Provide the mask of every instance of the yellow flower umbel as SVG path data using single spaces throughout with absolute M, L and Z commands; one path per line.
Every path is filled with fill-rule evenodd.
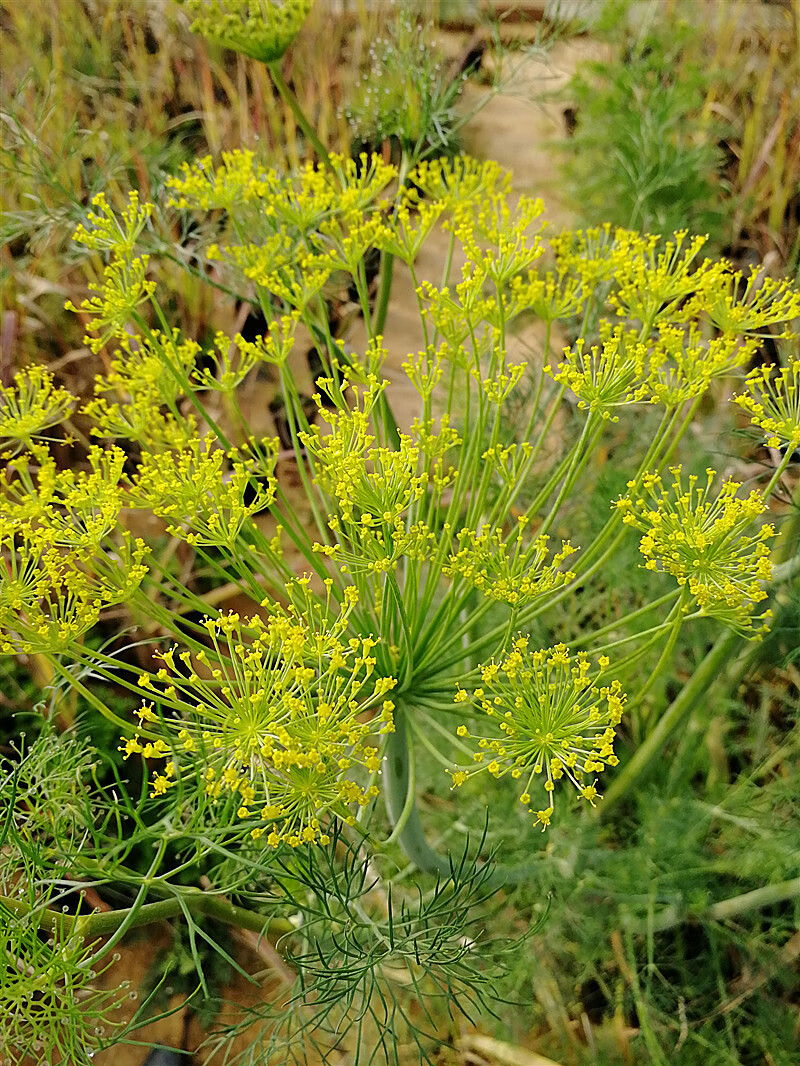
M 333 512 L 328 519 L 328 525 L 337 535 L 337 545 L 315 545 L 314 550 L 329 556 L 353 574 L 366 570 L 379 573 L 394 569 L 401 554 L 419 559 L 430 550 L 432 536 L 427 523 L 413 521 L 409 516 L 424 503 L 428 494 L 438 500 L 450 477 L 436 458 L 431 462 L 420 447 L 408 436 L 400 433 L 396 448 L 375 447 L 375 437 L 370 431 L 370 416 L 386 384 L 367 374 L 365 387 L 353 387 L 354 405 L 348 410 L 328 379 L 317 380 L 337 403 L 337 410 L 326 410 L 319 396 L 315 397 L 322 416 L 332 428 L 326 435 L 317 425 L 299 435 L 315 463 L 315 480 L 326 495 Z
M 89 470 L 75 469 L 58 470 L 54 459 L 42 445 L 33 445 L 30 451 L 10 462 L 0 476 L 0 528 L 6 533 L 38 530 L 52 547 L 80 549 L 91 554 L 117 526 L 120 511 L 125 505 L 125 491 L 120 483 L 126 458 L 125 452 L 115 447 L 106 449 L 96 446 L 90 448 L 87 458 Z
M 138 257 L 116 257 L 105 267 L 102 284 L 90 283 L 89 287 L 96 295 L 84 300 L 77 307 L 71 300 L 65 303 L 65 309 L 87 315 L 91 320 L 87 328 L 93 336 L 87 334 L 84 341 L 93 353 L 97 354 L 110 339 L 125 337 L 126 328 L 137 308 L 151 298 L 155 290 L 155 282 L 145 280 L 150 257 L 145 255 Z
M 270 63 L 280 59 L 299 31 L 311 8 L 313 0 L 185 0 L 186 6 L 196 18 L 190 26 L 193 31 L 221 45 L 266 63 Z
M 681 467 L 670 467 L 674 479 L 671 488 L 665 489 L 658 474 L 645 474 L 644 483 L 647 499 L 635 493 L 636 485 L 629 482 L 631 493 L 619 499 L 615 505 L 623 512 L 623 521 L 644 533 L 639 546 L 649 570 L 671 573 L 682 587 L 686 586 L 704 615 L 715 617 L 740 630 L 751 629 L 754 606 L 767 595 L 761 583 L 772 576 L 767 541 L 776 533 L 771 525 L 765 525 L 752 535 L 747 532 L 766 507 L 760 494 L 754 490 L 746 499 L 736 495 L 741 485 L 728 479 L 715 498 L 710 495 L 716 471 L 709 469 L 705 486 L 698 485 L 698 476 L 690 475 L 688 488 L 684 488 L 681 478 Z
M 118 529 L 119 514 L 125 503 L 125 493 L 120 481 L 126 456 L 120 449 L 90 448 L 87 469 L 59 470 L 44 445 L 36 444 L 25 454 L 8 463 L 0 478 L 0 653 L 60 653 L 69 650 L 79 638 L 96 624 L 104 608 L 129 601 L 147 572 L 145 543 Z
M 76 400 L 67 390 L 54 387 L 52 374 L 40 367 L 32 366 L 18 372 L 9 387 L 0 386 L 0 448 L 10 447 L 12 452 L 29 445 L 33 439 L 41 437 L 43 431 L 63 421 L 70 412 Z
M 96 295 L 83 301 L 77 308 L 72 301 L 65 302 L 65 308 L 88 316 L 92 320 L 87 328 L 95 335 L 83 338 L 85 342 L 95 354 L 113 337 L 120 338 L 126 336 L 126 328 L 137 307 L 149 300 L 155 289 L 155 283 L 146 279 L 149 260 L 148 255 L 133 257 L 135 244 L 153 210 L 152 204 L 139 205 L 138 192 L 130 192 L 128 206 L 116 216 L 101 192 L 91 201 L 98 211 L 90 211 L 87 216 L 88 227 L 80 224 L 73 235 L 73 240 L 91 250 L 108 252 L 112 255 L 104 271 L 103 280 L 99 285 L 93 283 L 88 286 Z
M 602 349 L 595 345 L 587 352 L 581 337 L 572 348 L 564 348 L 562 361 L 554 367 L 546 364 L 544 371 L 556 381 L 572 390 L 578 398 L 578 406 L 611 421 L 618 420 L 612 410 L 627 405 L 641 403 L 662 403 L 668 407 L 678 407 L 704 393 L 714 379 L 730 374 L 749 360 L 755 347 L 755 340 L 741 342 L 736 336 L 722 336 L 706 340 L 694 324 L 687 327 L 663 324 L 659 329 L 658 336 L 643 342 L 637 331 L 628 331 L 618 328 L 603 337 Z
M 588 351 L 584 350 L 584 341 L 581 337 L 573 347 L 563 349 L 563 360 L 554 367 L 548 363 L 543 370 L 556 381 L 570 389 L 578 399 L 578 406 L 582 411 L 586 409 L 606 420 L 616 421 L 619 417 L 611 412 L 614 408 L 649 401 L 651 388 L 645 378 L 646 346 L 622 331 L 615 331 L 613 335 L 605 340 L 602 349 L 594 346 Z
M 753 270 L 746 282 L 741 272 L 726 271 L 721 283 L 702 285 L 697 295 L 687 306 L 687 313 L 705 312 L 717 330 L 729 334 L 763 334 L 771 330 L 768 334 L 773 337 L 791 338 L 793 335 L 787 324 L 800 316 L 800 293 L 792 282 L 762 276 L 760 272 Z M 774 332 L 775 326 L 783 326 L 782 332 Z
M 88 212 L 87 217 L 88 226 L 80 224 L 74 232 L 72 239 L 91 250 L 107 251 L 122 255 L 131 255 L 138 239 L 153 211 L 153 205 L 148 203 L 140 204 L 138 191 L 129 192 L 128 205 L 117 216 L 108 203 L 104 193 L 96 194 L 91 203 L 97 210 Z
M 708 237 L 696 236 L 687 239 L 687 231 L 679 231 L 662 245 L 659 237 L 618 229 L 615 234 L 611 260 L 615 268 L 614 287 L 609 297 L 609 303 L 619 316 L 645 323 L 650 326 L 673 318 L 681 300 L 695 293 L 701 285 L 714 285 L 725 272 L 725 265 L 706 259 L 698 262 L 697 258 Z
M 471 702 L 498 726 L 492 736 L 462 724 L 457 731 L 459 737 L 470 737 L 479 743 L 472 767 L 449 771 L 456 788 L 470 777 L 485 770 L 498 779 L 506 775 L 525 782 L 520 799 L 526 806 L 531 803 L 531 790 L 539 774 L 543 786 L 545 802 L 542 810 L 529 809 L 544 830 L 549 824 L 554 810 L 555 782 L 565 776 L 592 806 L 599 795 L 593 775 L 619 762 L 613 752 L 614 731 L 622 716 L 626 698 L 617 679 L 604 684 L 609 659 L 601 656 L 595 671 L 584 652 L 571 659 L 566 645 L 530 652 L 527 638 L 517 637 L 509 654 L 497 664 L 493 661 L 481 668 L 482 685 L 471 693 L 459 688 L 455 703 Z
M 154 514 L 168 520 L 167 532 L 193 545 L 234 547 L 244 525 L 253 514 L 268 507 L 275 498 L 276 482 L 271 475 L 278 449 L 277 439 L 262 442 L 263 461 L 268 471 L 266 485 L 257 484 L 250 503 L 244 503 L 245 491 L 252 482 L 251 472 L 234 452 L 230 470 L 227 474 L 223 466 L 227 453 L 213 446 L 213 439 L 210 435 L 202 440 L 194 438 L 181 450 L 168 453 L 145 453 L 132 487 L 132 497 L 137 506 L 149 507 Z
M 800 448 L 800 358 L 795 358 L 778 371 L 772 366 L 762 366 L 751 372 L 747 379 L 747 393 L 735 397 L 734 401 L 750 415 L 752 424 L 763 430 L 768 446 L 776 448 L 785 447 L 790 451 Z
M 45 526 L 34 528 L 30 527 L 7 534 L 0 525 L 0 555 L 4 557 L 0 563 L 0 652 L 13 654 L 62 653 L 70 649 L 80 637 L 95 625 L 105 607 L 128 602 L 148 571 L 143 562 L 147 552 L 144 542 L 123 535 L 121 547 L 107 555 L 99 551 L 91 553 L 83 548 L 67 551 L 54 545 L 56 534 Z
M 110 363 L 109 374 L 95 378 L 93 399 L 84 406 L 83 413 L 92 420 L 91 434 L 98 437 L 131 439 L 143 443 L 150 451 L 185 446 L 196 430 L 196 423 L 192 415 L 180 415 L 177 404 L 187 388 L 191 372 L 201 351 L 200 346 L 190 339 L 183 340 L 176 328 L 170 335 L 154 329 L 146 336 L 123 335 Z
M 523 547 L 523 532 L 530 519 L 522 515 L 510 536 L 504 537 L 502 531 L 486 528 L 478 532 L 468 528 L 462 529 L 458 536 L 458 547 L 441 570 L 447 575 L 459 575 L 490 599 L 506 603 L 514 608 L 520 608 L 574 579 L 574 573 L 560 569 L 562 563 L 577 550 L 564 541 L 561 550 L 548 562 L 547 536 L 536 537 Z
M 381 766 L 377 749 L 365 743 L 368 737 L 392 732 L 392 703 L 384 698 L 395 680 L 374 675 L 371 638 L 344 638 L 355 597 L 352 589 L 337 619 L 315 624 L 292 608 L 286 613 L 277 608 L 266 622 L 255 616 L 242 623 L 236 613 L 205 622 L 215 653 L 177 654 L 174 648 L 161 656 L 165 664 L 154 682 L 145 674 L 140 684 L 152 694 L 137 714 L 150 735 L 161 726 L 169 740 L 147 741 L 137 735 L 122 746 L 126 756 L 138 751 L 147 757 L 171 757 L 153 782 L 153 795 L 164 794 L 182 775 L 189 780 L 201 776 L 207 796 L 234 800 L 238 818 L 258 823 L 249 830 L 254 840 L 264 836 L 271 847 L 328 841 L 326 827 L 334 816 L 353 823 L 352 804 L 363 806 L 378 792 L 374 785 L 361 786 L 351 775 L 357 770 L 374 776 Z
M 509 172 L 503 170 L 498 163 L 490 160 L 484 161 L 463 155 L 450 159 L 442 157 L 419 162 L 409 174 L 409 185 L 418 188 L 431 200 L 438 200 L 442 202 L 446 210 L 452 211 L 469 203 L 475 203 L 509 193 L 511 184 Z

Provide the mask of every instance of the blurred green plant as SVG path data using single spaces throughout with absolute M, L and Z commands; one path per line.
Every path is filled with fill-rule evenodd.
M 796 5 L 757 5 L 738 0 L 718 8 L 703 9 L 681 0 L 635 4 L 608 1 L 591 28 L 610 45 L 611 59 L 583 64 L 568 88 L 576 109 L 575 135 L 567 142 L 568 160 L 563 171 L 586 223 L 608 222 L 667 234 L 681 227 L 710 234 L 713 248 L 730 249 L 745 261 L 774 253 L 791 276 L 800 265 L 800 151 L 800 117 L 793 91 L 800 73 Z
M 573 135 L 566 143 L 569 155 L 564 170 L 573 197 L 588 225 L 606 222 L 631 229 L 668 234 L 680 229 L 710 234 L 718 247 L 727 221 L 723 207 L 722 158 L 716 144 L 722 129 L 703 109 L 711 76 L 698 62 L 687 58 L 687 43 L 695 32 L 689 24 L 670 18 L 669 29 L 650 25 L 647 35 L 615 45 L 622 55 L 588 64 L 573 78 L 568 91 L 575 101 L 577 124 Z
M 377 151 L 385 141 L 396 145 L 404 156 L 418 159 L 433 154 L 453 157 L 458 151 L 458 131 L 466 119 L 455 110 L 468 72 L 449 71 L 443 57 L 438 53 L 431 40 L 432 24 L 421 22 L 415 13 L 407 8 L 398 8 L 379 36 L 370 43 L 367 59 L 369 65 L 347 105 L 346 112 L 358 150 Z

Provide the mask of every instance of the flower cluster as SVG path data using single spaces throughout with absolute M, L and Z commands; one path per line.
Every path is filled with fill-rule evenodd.
M 630 493 L 617 501 L 616 506 L 623 514 L 623 521 L 644 533 L 640 545 L 647 569 L 669 573 L 675 577 L 681 587 L 686 587 L 705 615 L 717 617 L 733 626 L 746 630 L 751 627 L 754 606 L 766 596 L 762 583 L 771 577 L 771 565 L 767 542 L 775 533 L 773 526 L 766 524 L 753 534 L 748 532 L 756 518 L 767 509 L 760 494 L 754 490 L 748 497 L 738 497 L 739 483 L 727 480 L 715 497 L 710 494 L 716 471 L 706 470 L 706 485 L 699 485 L 697 476 L 691 474 L 687 488 L 682 485 L 681 467 L 670 467 L 674 483 L 665 489 L 658 474 L 645 474 L 643 481 L 646 497 L 639 495 L 635 481 L 629 484 Z
M 668 406 L 678 406 L 705 393 L 713 380 L 733 373 L 749 361 L 758 343 L 752 338 L 743 342 L 735 335 L 722 335 L 706 340 L 697 325 L 693 323 L 689 327 L 668 325 L 661 326 L 657 340 L 648 347 L 647 356 L 648 382 L 651 402 L 660 402 Z
M 202 439 L 190 439 L 183 449 L 166 453 L 145 453 L 133 483 L 131 497 L 136 506 L 149 508 L 154 514 L 168 521 L 167 532 L 193 545 L 233 547 L 245 523 L 251 515 L 269 506 L 274 501 L 277 484 L 270 471 L 265 484 L 257 484 L 248 503 L 243 500 L 253 480 L 248 465 L 234 457 L 226 474 L 223 468 L 227 453 L 213 446 L 213 436 Z M 260 450 L 266 462 L 270 456 L 272 469 L 278 449 L 277 440 L 262 441 Z
M 329 498 L 332 512 L 327 523 L 340 542 L 334 545 L 315 544 L 314 550 L 341 563 L 352 573 L 367 570 L 380 574 L 394 568 L 401 556 L 417 559 L 425 558 L 435 540 L 427 522 L 413 520 L 424 501 L 426 511 L 432 508 L 454 476 L 454 471 L 443 469 L 441 455 L 434 457 L 429 453 L 437 447 L 437 439 L 430 435 L 420 445 L 404 434 L 399 434 L 395 448 L 378 447 L 370 430 L 370 415 L 387 383 L 379 383 L 373 375 L 367 375 L 365 387 L 353 387 L 354 404 L 349 410 L 337 396 L 338 407 L 328 411 L 317 396 L 321 416 L 330 424 L 330 432 L 324 434 L 319 426 L 299 435 L 316 463 L 316 482 Z M 447 441 L 454 439 L 446 429 L 442 431 Z M 330 389 L 331 382 L 317 381 Z
M 183 0 L 195 17 L 190 28 L 195 32 L 226 47 L 263 62 L 270 63 L 280 59 L 299 31 L 311 8 L 313 0 Z
M 544 209 L 542 201 L 525 196 L 520 197 L 513 211 L 509 206 L 505 194 L 497 194 L 478 204 L 469 204 L 455 210 L 452 229 L 462 245 L 468 261 L 481 271 L 499 288 L 503 287 L 543 255 L 544 251 L 538 234 L 529 235 L 528 230 L 540 217 Z
M 665 323 L 659 327 L 658 336 L 643 341 L 638 332 L 618 328 L 603 337 L 602 347 L 594 346 L 587 352 L 582 337 L 572 348 L 565 348 L 563 360 L 554 367 L 548 364 L 544 369 L 549 376 L 572 390 L 579 400 L 578 406 L 615 422 L 614 408 L 637 403 L 662 403 L 668 407 L 677 407 L 703 394 L 714 379 L 729 374 L 748 361 L 757 345 L 753 339 L 742 343 L 736 336 L 721 336 L 706 340 L 696 325 L 670 325 Z
M 707 314 L 716 329 L 729 334 L 762 333 L 772 327 L 784 325 L 783 332 L 770 331 L 770 336 L 789 338 L 793 335 L 785 324 L 800 317 L 800 293 L 790 281 L 765 277 L 754 270 L 745 283 L 741 272 L 735 272 L 728 269 L 721 275 L 721 283 L 703 286 L 687 309 L 689 312 L 701 309 Z
M 83 412 L 92 422 L 91 435 L 106 438 L 135 440 L 154 450 L 183 446 L 196 432 L 196 423 L 191 415 L 178 415 L 177 402 L 188 386 L 189 376 L 202 349 L 195 341 L 182 339 L 177 329 L 168 335 L 154 329 L 145 336 L 133 336 L 125 332 L 120 338 L 120 347 L 113 353 L 108 374 L 95 378 L 93 399 L 84 405 Z
M 735 397 L 734 401 L 750 415 L 752 424 L 763 430 L 768 445 L 775 448 L 786 446 L 790 451 L 800 448 L 800 358 L 793 358 L 788 365 L 777 370 L 771 366 L 762 366 L 752 371 L 747 377 L 747 392 Z
M 82 301 L 78 307 L 71 300 L 65 303 L 65 309 L 88 316 L 90 320 L 87 329 L 95 336 L 88 335 L 83 339 L 95 355 L 111 338 L 123 338 L 127 332 L 126 327 L 137 308 L 151 298 L 155 290 L 155 282 L 146 279 L 149 257 L 145 255 L 137 257 L 116 257 L 106 266 L 102 283 L 98 284 L 91 283 L 89 287 L 96 295 Z
M 206 353 L 213 366 L 196 369 L 191 376 L 193 385 L 200 388 L 219 392 L 232 396 L 253 368 L 262 362 L 283 363 L 293 343 L 294 323 L 288 316 L 283 316 L 291 331 L 289 337 L 277 322 L 270 323 L 267 337 L 258 337 L 256 342 L 249 342 L 238 333 L 232 340 L 222 331 L 216 333 L 214 339 L 215 348 Z
M 0 477 L 0 652 L 63 652 L 95 625 L 104 608 L 129 600 L 148 571 L 143 562 L 148 552 L 143 540 L 133 540 L 126 531 L 118 532 L 119 515 L 126 502 L 121 480 L 126 455 L 118 448 L 91 447 L 88 456 L 88 469 L 59 469 L 44 445 L 32 445 L 29 451 L 8 464 Z
M 0 544 L 5 564 L 0 570 L 0 653 L 62 653 L 72 647 L 79 638 L 96 624 L 102 611 L 109 606 L 129 601 L 148 571 L 143 561 L 148 552 L 145 543 L 123 534 L 121 546 L 112 553 L 88 552 L 84 548 L 67 551 L 55 546 L 53 534 L 47 527 L 27 527 L 12 534 L 0 535 Z
M 138 239 L 153 211 L 153 205 L 148 203 L 139 204 L 138 191 L 130 191 L 128 205 L 116 215 L 108 203 L 104 193 L 96 194 L 91 203 L 98 211 L 88 211 L 87 218 L 88 226 L 80 223 L 72 237 L 73 241 L 82 244 L 88 249 L 106 251 L 123 255 L 132 255 Z
M 250 834 L 255 840 L 265 835 L 270 847 L 329 841 L 326 826 L 333 816 L 352 822 L 351 805 L 364 805 L 377 793 L 374 785 L 360 786 L 352 775 L 358 770 L 377 775 L 381 764 L 377 748 L 367 743 L 368 738 L 392 731 L 392 702 L 384 698 L 395 684 L 393 678 L 375 676 L 370 638 L 344 638 L 356 594 L 350 588 L 339 616 L 327 621 L 292 608 L 284 612 L 274 605 L 266 622 L 258 615 L 243 621 L 234 613 L 204 622 L 214 649 L 194 655 L 172 649 L 161 655 L 164 665 L 154 679 L 144 674 L 139 684 L 152 695 L 137 714 L 150 735 L 159 728 L 167 739 L 150 741 L 137 734 L 120 748 L 126 753 L 169 759 L 153 782 L 153 794 L 164 794 L 183 774 L 193 778 L 200 768 L 206 794 L 212 798 L 233 798 L 239 819 L 255 822 Z
M 681 301 L 697 292 L 698 288 L 713 286 L 725 272 L 725 265 L 706 259 L 699 263 L 695 262 L 708 237 L 696 236 L 688 240 L 686 231 L 678 232 L 661 246 L 660 238 L 652 235 L 641 235 L 631 231 L 616 230 L 612 260 L 616 268 L 614 276 L 615 286 L 609 297 L 609 302 L 620 317 L 637 320 L 650 326 L 665 321 L 672 320 Z
M 497 194 L 506 195 L 511 189 L 511 175 L 493 160 L 479 160 L 466 156 L 458 156 L 451 159 L 440 156 L 432 159 L 420 161 L 409 174 L 409 183 L 422 191 L 429 200 L 438 200 L 443 202 L 447 210 L 452 211 L 470 202 L 474 203 Z
M 182 163 L 180 176 L 167 179 L 167 187 L 172 191 L 168 204 L 181 210 L 192 209 L 207 211 L 219 208 L 229 209 L 257 202 L 259 221 L 274 234 L 288 233 L 295 234 L 315 231 L 323 221 L 339 213 L 347 215 L 366 210 L 397 176 L 397 169 L 377 156 L 361 155 L 357 161 L 334 154 L 330 158 L 330 169 L 307 163 L 290 178 L 260 164 L 251 150 L 236 150 L 222 153 L 222 163 L 215 168 L 209 155 L 192 164 Z M 378 200 L 378 208 L 387 206 Z
M 151 298 L 155 290 L 155 283 L 147 280 L 149 256 L 133 256 L 136 242 L 154 207 L 150 204 L 139 205 L 138 193 L 130 192 L 128 207 L 116 215 L 107 202 L 104 194 L 98 194 L 92 201 L 97 211 L 89 211 L 87 217 L 89 226 L 79 225 L 73 235 L 73 240 L 93 250 L 110 252 L 111 258 L 104 270 L 102 283 L 88 286 L 96 295 L 82 301 L 79 307 L 69 300 L 65 304 L 66 309 L 86 315 L 90 320 L 88 330 L 96 336 L 85 336 L 84 341 L 95 354 L 112 338 L 124 338 L 128 324 L 136 309 Z
M 589 291 L 581 279 L 562 269 L 556 272 L 549 271 L 542 275 L 533 270 L 529 272 L 527 278 L 521 274 L 512 279 L 509 285 L 507 315 L 511 318 L 524 311 L 532 311 L 541 322 L 549 323 L 578 316 L 589 296 Z
M 650 400 L 650 386 L 643 378 L 646 348 L 622 331 L 616 331 L 603 345 L 602 349 L 595 345 L 587 352 L 582 337 L 570 348 L 564 348 L 564 359 L 554 367 L 548 363 L 543 370 L 556 381 L 570 389 L 578 398 L 578 407 L 599 415 L 606 420 L 616 421 L 618 417 L 611 414 L 616 407 Z
M 43 446 L 33 445 L 29 451 L 8 465 L 0 478 L 0 528 L 6 533 L 34 530 L 46 533 L 48 541 L 55 547 L 66 547 L 92 552 L 116 528 L 120 511 L 126 504 L 124 490 L 120 483 L 126 456 L 122 449 L 93 446 L 87 455 L 88 469 L 72 469 L 58 470 L 54 459 Z
M 198 159 L 192 164 L 185 162 L 181 164 L 179 176 L 169 176 L 166 181 L 166 186 L 171 192 L 166 204 L 179 210 L 196 209 L 207 211 L 218 209 L 228 210 L 237 205 L 243 205 L 255 200 L 267 201 L 271 193 L 278 191 L 278 178 L 274 171 L 269 171 L 257 163 L 254 152 L 250 150 L 237 149 L 222 152 L 220 165 L 214 168 L 211 155 Z M 266 211 L 272 214 L 275 208 L 265 207 Z
M 619 762 L 613 752 L 615 729 L 622 717 L 626 697 L 617 679 L 606 683 L 608 659 L 601 656 L 594 672 L 588 657 L 582 652 L 572 659 L 565 645 L 530 652 L 528 638 L 519 636 L 505 659 L 481 667 L 481 686 L 470 693 L 460 687 L 454 700 L 461 705 L 469 701 L 495 723 L 500 734 L 485 735 L 476 727 L 458 726 L 457 736 L 475 739 L 480 750 L 474 754 L 474 766 L 449 771 L 455 788 L 461 786 L 470 777 L 485 770 L 498 779 L 508 774 L 523 782 L 522 804 L 531 804 L 531 790 L 537 775 L 541 775 L 546 799 L 544 808 L 536 812 L 536 822 L 546 829 L 553 815 L 555 782 L 565 776 L 592 806 L 599 795 L 595 781 L 586 779 Z
M 14 383 L 7 387 L 0 385 L 0 447 L 12 446 L 12 450 L 30 445 L 33 439 L 40 438 L 43 431 L 62 422 L 74 407 L 75 397 L 65 390 L 54 386 L 52 374 L 38 366 L 31 366 L 19 371 L 15 376 Z
M 530 519 L 522 515 L 511 534 L 505 538 L 501 530 L 485 527 L 480 532 L 464 527 L 458 534 L 457 547 L 449 557 L 442 571 L 447 575 L 458 575 L 489 598 L 506 603 L 513 608 L 520 608 L 574 579 L 574 573 L 560 569 L 562 563 L 577 550 L 568 543 L 562 543 L 562 548 L 547 563 L 547 535 L 534 538 L 525 546 L 523 539 L 524 530 Z

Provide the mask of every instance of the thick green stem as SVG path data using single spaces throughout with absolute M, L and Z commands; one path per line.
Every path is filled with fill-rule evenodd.
M 439 854 L 432 849 L 425 837 L 410 778 L 413 755 L 411 748 L 411 738 L 405 718 L 407 711 L 403 708 L 398 708 L 395 713 L 395 732 L 389 735 L 386 750 L 386 761 L 383 773 L 384 795 L 389 816 L 397 831 L 396 837 L 408 859 L 424 872 L 441 875 L 448 878 L 452 875 L 452 865 L 448 857 Z M 527 863 L 514 868 L 496 867 L 486 879 L 485 887 L 490 890 L 506 885 L 529 881 L 532 875 L 535 864 Z
M 88 915 L 68 915 L 58 910 L 45 909 L 36 915 L 37 927 L 43 931 L 67 936 L 77 933 L 89 940 L 100 937 L 112 936 L 125 924 L 128 931 L 177 916 L 182 912 L 181 901 L 176 897 L 139 906 L 134 918 L 129 920 L 131 908 L 94 912 Z M 293 930 L 291 923 L 283 919 L 269 918 L 236 906 L 209 893 L 182 889 L 181 899 L 191 912 L 212 917 L 225 924 L 260 933 L 267 929 L 273 934 L 280 936 Z M 23 901 L 12 897 L 0 896 L 0 908 L 5 908 L 20 918 L 27 917 L 33 910 Z
M 384 794 L 388 813 L 393 825 L 399 829 L 397 838 L 408 859 L 424 872 L 450 875 L 450 864 L 446 858 L 437 854 L 428 844 L 423 831 L 410 777 L 413 754 L 410 747 L 411 739 L 405 720 L 407 711 L 400 707 L 395 711 L 395 732 L 389 735 L 386 750 L 386 761 L 383 774 Z M 407 806 L 411 795 L 411 807 Z M 400 823 L 405 818 L 405 825 Z
M 267 68 L 274 84 L 282 98 L 290 109 L 298 125 L 317 155 L 319 159 L 329 171 L 333 172 L 333 166 L 328 152 L 320 140 L 311 124 L 305 115 L 297 98 L 284 79 L 280 67 L 280 62 L 267 63 Z
M 691 712 L 703 695 L 722 672 L 745 638 L 737 630 L 725 630 L 697 668 L 690 679 L 624 768 L 616 777 L 606 793 L 601 806 L 596 809 L 599 816 L 604 817 L 611 811 L 627 792 L 633 783 L 643 776 L 670 736 L 677 727 Z M 800 553 L 774 569 L 773 582 L 777 584 L 790 579 L 800 572 Z
M 725 630 L 695 671 L 693 675 L 624 768 L 616 777 L 604 796 L 602 803 L 596 810 L 601 817 L 606 817 L 627 792 L 635 781 L 642 777 L 679 723 L 688 716 L 699 700 L 722 670 L 744 638 L 736 630 Z
M 664 931 L 689 921 L 695 920 L 710 922 L 721 921 L 800 896 L 800 877 L 795 879 L 765 886 L 740 895 L 723 900 L 697 911 L 685 910 L 677 905 L 668 907 L 646 923 L 637 923 L 636 930 L 643 933 Z

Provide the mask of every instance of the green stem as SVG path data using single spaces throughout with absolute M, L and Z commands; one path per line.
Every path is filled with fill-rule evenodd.
M 772 884 L 723 900 L 697 911 L 683 910 L 677 904 L 666 908 L 647 923 L 641 923 L 641 929 L 637 923 L 637 932 L 660 932 L 674 927 L 691 920 L 699 920 L 709 922 L 722 921 L 747 912 L 759 909 L 800 896 L 800 877 L 791 880 Z
M 113 935 L 125 924 L 128 931 L 180 915 L 182 910 L 179 898 L 172 898 L 138 906 L 134 919 L 130 920 L 131 908 L 108 911 L 98 911 L 88 915 L 68 915 L 59 910 L 43 909 L 36 917 L 37 927 L 46 932 L 67 936 L 77 933 L 88 939 Z M 181 891 L 182 900 L 193 913 L 204 914 L 225 924 L 260 933 L 268 926 L 269 931 L 279 936 L 293 931 L 294 926 L 284 919 L 268 918 L 232 904 L 211 894 L 192 889 Z M 15 897 L 0 896 L 0 908 L 5 908 L 19 918 L 25 918 L 36 910 Z
M 601 817 L 606 817 L 628 791 L 633 783 L 642 777 L 679 723 L 686 717 L 722 670 L 744 637 L 736 630 L 726 630 L 720 637 L 694 672 L 690 679 L 627 764 L 617 776 L 604 795 L 601 807 L 595 808 Z
M 452 873 L 451 860 L 433 850 L 425 837 L 412 787 L 411 792 L 412 801 L 409 805 L 410 772 L 413 761 L 412 742 L 405 718 L 408 711 L 404 708 L 397 708 L 394 719 L 395 733 L 389 734 L 386 750 L 386 761 L 383 774 L 384 794 L 387 810 L 395 829 L 390 839 L 397 839 L 407 857 L 421 871 L 443 876 L 449 879 Z M 526 863 L 514 868 L 498 867 L 487 878 L 485 884 L 488 889 L 530 881 L 535 864 Z
M 383 846 L 388 846 L 400 838 L 409 820 L 416 810 L 416 785 L 415 762 L 413 747 L 410 742 L 406 748 L 405 761 L 406 797 L 402 809 L 394 822 L 393 830 Z
M 671 658 L 684 618 L 683 606 L 688 599 L 688 590 L 685 585 L 682 590 L 680 600 L 675 605 L 671 613 L 674 617 L 670 634 L 657 664 L 631 703 L 640 705 L 643 698 L 659 678 Z
M 388 813 L 394 828 L 392 839 L 396 837 L 408 859 L 422 871 L 450 876 L 450 865 L 447 859 L 433 851 L 425 838 L 411 780 L 413 757 L 410 734 L 405 719 L 408 712 L 399 706 L 394 715 L 395 732 L 389 735 L 386 750 L 386 761 L 383 775 L 384 793 Z M 407 809 L 410 795 L 411 799 L 410 809 Z
M 580 438 L 573 450 L 572 460 L 556 499 L 546 517 L 537 531 L 537 536 L 542 536 L 547 533 L 557 515 L 561 505 L 572 488 L 585 460 L 591 451 L 591 447 L 587 448 L 586 444 L 591 430 L 595 429 L 594 420 L 590 414 L 585 423 Z
M 45 656 L 56 672 L 84 697 L 90 705 L 94 707 L 100 714 L 113 724 L 126 733 L 130 731 L 132 723 L 120 717 L 113 712 L 97 697 L 73 674 L 66 669 L 55 656 L 49 654 Z M 154 735 L 149 733 L 145 730 L 140 730 L 141 733 L 153 739 Z
M 94 966 L 102 957 L 119 943 L 133 925 L 144 904 L 151 879 L 155 877 L 167 848 L 167 839 L 163 837 L 158 843 L 154 858 L 132 905 L 128 908 L 124 918 L 105 944 L 88 959 L 85 964 L 88 969 Z
M 616 777 L 604 796 L 602 807 L 596 809 L 600 817 L 605 817 L 616 806 L 633 784 L 645 774 L 669 737 L 681 722 L 689 715 L 703 695 L 723 671 L 745 638 L 737 630 L 726 630 L 719 638 L 678 695 L 620 773 Z M 773 573 L 773 584 L 778 584 L 792 579 L 800 570 L 800 552 L 793 557 L 775 567 Z
M 320 140 L 311 124 L 307 118 L 296 96 L 284 79 L 280 67 L 280 61 L 265 64 L 271 77 L 280 95 L 291 111 L 298 125 L 321 161 L 328 171 L 335 173 L 329 153 Z

